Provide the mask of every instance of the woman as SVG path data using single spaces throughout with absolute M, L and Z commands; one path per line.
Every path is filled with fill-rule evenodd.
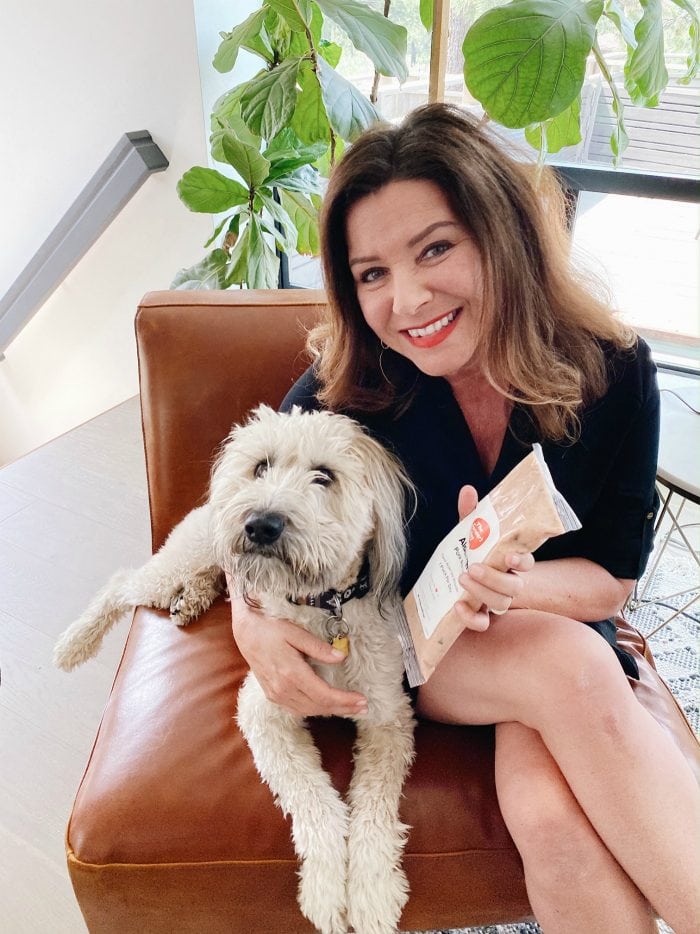
M 547 170 L 539 172 L 506 156 L 470 116 L 441 104 L 415 111 L 401 126 L 373 128 L 353 145 L 331 177 L 322 217 L 322 252 L 329 303 L 328 317 L 312 336 L 316 362 L 290 393 L 283 405 L 325 406 L 354 415 L 401 457 L 419 492 L 419 504 L 409 528 L 409 558 L 402 586 L 409 590 L 438 542 L 456 522 L 540 440 L 556 484 L 582 520 L 582 530 L 551 541 L 533 555 L 511 555 L 508 573 L 474 564 L 460 581 L 464 591 L 458 605 L 466 629 L 416 697 L 418 715 L 451 723 L 496 724 L 496 784 L 503 817 L 522 856 L 530 901 L 541 926 L 548 932 L 652 932 L 655 910 L 680 934 L 699 931 L 698 788 L 688 764 L 671 739 L 636 700 L 625 676 L 636 677 L 634 661 L 616 647 L 614 622 L 649 554 L 656 504 L 654 480 L 658 430 L 658 393 L 648 348 L 624 327 L 570 267 L 561 196 Z M 256 611 L 237 600 L 232 607 L 234 636 L 271 700 L 301 715 L 355 714 L 365 709 L 362 695 L 333 690 L 312 672 L 304 656 L 332 662 L 332 649 L 283 619 L 257 626 Z

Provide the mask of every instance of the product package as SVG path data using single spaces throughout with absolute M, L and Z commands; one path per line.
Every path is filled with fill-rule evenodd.
M 453 607 L 462 592 L 457 579 L 471 564 L 481 562 L 500 570 L 506 570 L 505 559 L 509 554 L 533 552 L 549 538 L 581 528 L 581 524 L 564 498 L 556 489 L 539 444 L 534 444 L 533 449 L 440 543 L 404 603 L 405 618 L 398 620 L 407 676 L 411 687 L 425 683 L 465 626 Z

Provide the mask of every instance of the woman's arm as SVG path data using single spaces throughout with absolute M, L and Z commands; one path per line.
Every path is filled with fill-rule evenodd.
M 542 610 L 585 622 L 591 622 L 612 617 L 621 610 L 634 585 L 633 580 L 615 578 L 601 566 L 585 558 L 564 558 L 536 562 L 530 567 L 527 561 L 524 570 L 516 570 L 518 562 L 510 561 L 517 577 L 516 581 L 508 580 L 515 575 L 498 571 L 485 565 L 474 565 L 460 580 L 468 607 L 472 611 L 477 602 L 499 612 L 511 608 Z M 530 556 L 511 556 L 522 561 Z
M 621 610 L 634 586 L 634 580 L 613 577 L 607 570 L 590 560 L 583 558 L 564 558 L 536 562 L 531 572 L 523 576 L 523 587 L 512 607 L 537 609 L 559 614 L 584 622 L 593 622 L 614 616 Z

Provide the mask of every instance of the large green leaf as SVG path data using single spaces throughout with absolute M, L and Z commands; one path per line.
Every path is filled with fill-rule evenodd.
M 241 115 L 240 100 L 243 86 L 239 86 L 220 98 L 214 106 L 211 118 L 211 131 L 210 142 L 212 157 L 219 162 L 228 162 L 224 154 L 221 140 L 224 135 L 232 132 L 239 140 L 252 146 L 259 150 L 261 138 L 249 130 Z
M 355 47 L 369 57 L 381 74 L 398 77 L 401 82 L 409 75 L 406 62 L 407 34 L 405 27 L 398 25 L 367 5 L 356 0 L 315 0 L 323 14 L 338 24 L 346 33 Z
M 259 35 L 263 26 L 267 11 L 264 7 L 251 14 L 228 34 L 223 34 L 224 37 L 214 57 L 213 64 L 216 70 L 222 73 L 231 71 L 235 65 L 240 48 L 250 40 Z
M 604 15 L 614 23 L 620 32 L 627 46 L 633 49 L 636 45 L 636 39 L 634 33 L 634 24 L 629 18 L 620 0 L 605 0 Z
M 570 106 L 555 117 L 536 125 L 525 130 L 525 137 L 533 147 L 543 153 L 555 153 L 568 146 L 576 145 L 581 142 L 580 121 L 581 100 L 578 96 Z
M 288 24 L 295 31 L 303 31 L 311 24 L 312 16 L 312 5 L 310 0 L 266 0 L 266 5 L 275 10 Z
M 381 119 L 379 114 L 368 99 L 364 97 L 356 87 L 331 68 L 323 59 L 318 59 L 318 73 L 323 101 L 328 119 L 333 130 L 344 139 L 352 141 L 362 132 L 374 123 Z
M 229 257 L 224 249 L 215 249 L 200 262 L 191 267 L 182 269 L 177 273 L 169 288 L 180 290 L 207 289 L 226 289 L 226 267 Z
M 278 286 L 279 260 L 274 250 L 266 240 L 257 217 L 252 215 L 247 229 L 249 233 L 248 242 L 247 283 L 250 289 L 273 289 Z
M 633 103 L 645 106 L 657 106 L 658 96 L 668 83 L 668 72 L 666 68 L 664 56 L 664 33 L 661 0 L 638 0 L 644 11 L 642 16 L 635 26 L 636 47 L 631 50 L 625 65 L 625 86 Z
M 433 23 L 433 12 L 434 0 L 420 0 L 419 14 L 422 23 L 424 27 L 428 32 L 432 31 Z
M 213 169 L 202 167 L 195 167 L 185 172 L 177 185 L 177 192 L 180 198 L 187 207 L 194 212 L 207 213 L 213 214 L 223 212 L 236 205 L 247 202 L 249 195 L 248 190 L 237 181 L 226 176 Z
M 253 53 L 261 58 L 269 64 L 274 63 L 278 58 L 276 54 L 271 35 L 269 24 L 270 19 L 275 16 L 274 11 L 268 10 L 268 14 L 262 27 L 259 34 L 251 36 L 242 44 L 242 48 Z
M 318 208 L 321 199 L 316 195 L 311 196 L 312 200 L 297 192 L 280 190 L 282 204 L 290 216 L 297 231 L 297 239 L 296 248 L 299 253 L 317 255 L 320 251 L 320 240 L 318 224 Z
M 292 128 L 300 139 L 307 144 L 322 142 L 327 144 L 330 139 L 330 128 L 320 85 L 315 72 L 310 62 L 304 61 L 299 71 L 298 77 L 300 88 L 297 98 L 296 107 L 291 123 Z
M 264 153 L 265 158 L 269 161 L 270 167 L 266 181 L 268 183 L 273 182 L 275 178 L 281 177 L 301 167 L 315 162 L 327 150 L 327 144 L 323 142 L 308 144 L 301 141 L 291 127 L 286 127 L 272 141 Z
M 322 187 L 322 182 L 318 171 L 310 165 L 304 165 L 299 168 L 278 177 L 271 181 L 275 187 L 285 189 L 291 191 L 297 191 L 306 194 L 317 194 L 321 193 Z
M 287 253 L 291 252 L 296 247 L 297 237 L 297 230 L 291 218 L 285 208 L 275 200 L 272 192 L 268 193 L 261 189 L 258 193 L 259 200 L 269 214 L 269 218 L 264 215 L 259 219 L 261 227 L 273 236 L 280 250 Z M 280 229 L 275 225 L 279 225 Z
M 322 42 L 323 16 L 318 6 L 314 3 L 311 12 L 311 21 L 308 26 L 308 30 L 311 35 L 311 44 L 305 29 L 300 29 L 292 30 L 290 40 L 289 51 L 288 55 L 295 55 L 299 56 L 308 55 L 311 50 L 312 46 L 318 49 Z
M 250 188 L 256 188 L 264 182 L 267 177 L 270 167 L 270 162 L 259 152 L 258 148 L 240 140 L 229 131 L 222 134 L 221 140 L 223 153 L 227 161 L 239 174 Z
M 254 132 L 268 140 L 272 139 L 282 127 L 288 124 L 294 112 L 297 94 L 296 85 L 300 62 L 300 58 L 291 58 L 269 71 L 257 75 L 247 83 L 241 97 L 241 114 L 249 128 Z
M 269 189 L 262 189 L 258 192 L 258 196 L 262 204 L 269 213 L 273 221 L 281 225 L 287 234 L 294 232 L 294 239 L 296 239 L 296 229 L 292 219 L 282 204 L 278 203 Z
M 490 10 L 478 19 L 468 31 L 463 45 L 465 81 L 470 92 L 479 100 L 490 117 L 507 127 L 519 128 L 551 118 L 562 112 L 579 95 L 585 76 L 586 62 L 595 38 L 596 24 L 603 11 L 603 0 L 515 0 L 505 6 Z

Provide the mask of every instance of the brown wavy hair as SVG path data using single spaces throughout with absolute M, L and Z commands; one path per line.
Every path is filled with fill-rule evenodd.
M 399 125 L 377 125 L 366 132 L 350 147 L 332 174 L 321 213 L 321 251 L 329 311 L 308 339 L 322 388 L 319 398 L 332 409 L 369 412 L 406 407 L 417 375 L 414 365 L 393 351 L 382 351 L 379 340 L 363 319 L 348 261 L 345 218 L 353 203 L 395 180 L 426 180 L 438 185 L 479 248 L 483 272 L 483 306 L 479 329 L 480 361 L 489 382 L 509 398 L 527 408 L 538 438 L 554 440 L 577 437 L 579 409 L 603 395 L 608 385 L 604 342 L 622 350 L 633 346 L 636 337 L 612 313 L 595 280 L 576 271 L 572 265 L 564 194 L 553 170 L 510 157 L 490 131 L 468 113 L 446 104 L 431 104 L 416 109 Z

